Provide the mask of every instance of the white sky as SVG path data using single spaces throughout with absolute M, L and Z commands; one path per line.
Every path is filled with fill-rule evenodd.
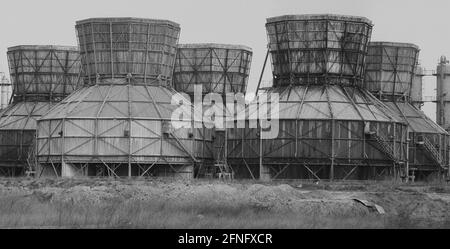
M 6 56 L 7 47 L 24 44 L 77 45 L 74 26 L 76 20 L 94 17 L 135 17 L 168 19 L 181 24 L 180 43 L 190 43 L 211 42 L 247 45 L 253 48 L 253 59 L 248 91 L 254 91 L 261 70 L 266 50 L 267 41 L 264 21 L 268 17 L 287 14 L 313 14 L 328 13 L 364 16 L 372 20 L 374 24 L 372 40 L 378 40 L 415 43 L 421 48 L 420 62 L 428 69 L 434 69 L 441 54 L 450 55 L 450 30 L 447 16 L 450 9 L 450 1 L 446 0 L 338 0 L 224 0 L 84 0 L 8 0 L 1 3 L 0 10 L 0 71 L 8 71 Z M 428 77 L 424 83 L 424 95 L 434 95 L 435 81 L 434 77 Z M 435 105 L 430 103 L 422 109 L 433 119 L 435 118 Z M 264 77 L 267 81 L 271 76 L 271 67 L 268 66 Z

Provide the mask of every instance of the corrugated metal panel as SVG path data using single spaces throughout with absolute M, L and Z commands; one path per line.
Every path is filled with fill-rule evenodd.
M 288 116 L 285 118 L 292 119 L 298 118 L 300 117 L 306 119 L 316 119 L 314 118 L 321 119 L 330 119 L 331 117 L 328 103 L 322 103 L 306 102 L 301 109 L 300 113 L 295 116 Z M 280 115 L 281 118 L 281 116 L 285 117 L 287 115 Z M 299 102 L 297 106 L 298 109 L 299 107 L 298 105 L 300 104 Z
M 6 109 L 5 109 L 0 118 L 0 130 L 36 130 L 36 119 L 47 112 L 54 104 L 47 102 L 21 102 L 11 105 Z
M 36 129 L 36 120 L 50 109 L 53 104 L 48 102 L 20 102 L 11 105 L 1 114 L 0 121 L 0 166 L 9 166 L 14 165 L 24 167 L 28 156 L 29 149 L 32 145 L 34 141 Z
M 129 155 L 134 160 L 143 163 L 152 163 L 156 160 L 152 157 L 163 157 L 169 161 L 186 162 L 191 162 L 191 154 L 198 154 L 200 159 L 213 157 L 210 150 L 197 151 L 198 148 L 211 147 L 212 143 L 211 133 L 201 132 L 194 132 L 190 129 L 183 128 L 176 130 L 172 128 L 171 135 L 163 134 L 163 122 L 170 122 L 172 113 L 179 106 L 171 104 L 172 97 L 176 92 L 166 88 L 158 86 L 130 85 L 95 85 L 79 91 L 75 93 L 61 102 L 39 121 L 39 140 L 38 157 L 41 162 L 48 162 L 48 154 L 53 155 L 63 153 L 67 161 L 79 162 L 88 158 L 100 158 L 101 160 L 127 163 Z M 202 115 L 197 113 L 191 114 L 191 107 L 182 109 L 183 117 L 193 117 L 195 122 L 202 123 Z M 43 143 L 54 135 L 63 151 L 58 150 L 48 143 Z M 62 158 L 54 158 L 52 162 L 57 163 Z M 57 130 L 49 135 L 48 129 Z M 66 129 L 60 134 L 63 125 Z M 42 148 L 50 145 L 50 149 Z M 57 123 L 59 127 L 53 125 Z
M 89 138 L 78 136 L 80 137 L 75 137 L 65 138 L 64 143 L 65 155 L 68 156 L 72 156 L 76 157 L 94 154 L 95 142 L 91 137 L 87 137 Z M 44 150 L 43 152 L 39 152 L 38 155 L 46 155 Z
M 364 131 L 365 125 L 363 121 L 335 120 L 333 128 L 330 120 L 281 120 L 279 126 L 279 133 L 277 137 L 272 139 L 260 140 L 257 134 L 257 129 L 252 129 L 248 128 L 248 122 L 246 129 L 229 129 L 228 142 L 229 159 L 243 159 L 249 162 L 259 161 L 259 144 L 261 140 L 263 145 L 263 160 L 270 165 L 270 162 L 279 163 L 294 162 L 301 159 L 314 160 L 320 160 L 324 165 L 329 164 L 332 157 L 332 147 L 334 150 L 334 158 L 337 160 L 343 160 L 349 162 L 371 160 L 375 160 L 384 161 L 385 165 L 391 165 L 390 160 L 386 156 L 376 145 L 371 138 L 367 138 Z M 392 122 L 371 122 L 372 130 L 382 135 L 390 145 L 395 143 L 395 148 L 396 154 L 400 160 L 406 160 L 406 138 L 405 134 L 406 126 L 401 124 L 396 124 Z M 394 137 L 394 125 L 397 125 L 397 132 Z M 332 139 L 332 128 L 334 135 Z
M 405 122 L 409 123 L 410 127 L 413 132 L 424 133 L 430 133 L 447 134 L 447 132 L 441 127 L 428 118 L 421 110 L 417 109 L 409 103 L 405 102 L 385 102 L 385 104 L 389 106 L 393 111 L 397 112 L 400 117 L 406 118 Z
M 325 119 L 348 120 L 375 121 L 382 122 L 404 122 L 398 115 L 368 92 L 362 89 L 354 89 L 350 87 L 345 87 L 334 85 L 329 85 L 319 86 L 314 85 L 310 86 L 297 86 L 286 88 L 273 88 L 267 94 L 275 93 L 279 94 L 280 98 L 279 105 L 279 119 Z M 253 113 L 249 113 L 250 117 Z M 257 103 L 258 99 L 254 101 Z M 268 102 L 270 107 L 270 100 Z

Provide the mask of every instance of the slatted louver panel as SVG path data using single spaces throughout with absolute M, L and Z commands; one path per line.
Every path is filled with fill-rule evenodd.
M 178 91 L 187 93 L 190 95 L 194 95 L 194 85 L 198 84 L 202 86 L 203 94 L 213 92 L 223 95 L 227 93 L 236 93 L 240 92 L 245 93 L 249 74 L 252 55 L 251 49 L 246 46 L 218 44 L 181 44 L 178 46 L 177 59 L 175 60 L 174 79 L 174 88 Z
M 67 96 L 75 90 L 81 87 L 80 80 L 80 55 L 77 47 L 55 46 L 37 46 L 28 45 L 24 46 L 9 47 L 7 55 L 9 63 L 11 79 L 13 87 L 14 101 L 25 100 L 34 100 L 31 98 L 42 100 L 59 100 Z
M 364 59 L 367 48 L 367 44 L 370 39 L 372 27 L 371 22 L 365 18 L 335 15 L 293 15 L 269 18 L 266 24 L 274 78 L 274 86 L 318 84 L 362 85 L 364 69 Z
M 419 49 L 416 45 L 405 43 L 377 42 L 371 42 L 369 45 L 366 66 L 365 87 L 370 91 L 378 95 L 393 96 L 404 96 L 409 99 L 412 84 L 415 73 L 415 69 L 419 53 Z
M 180 29 L 179 25 L 171 21 L 161 20 L 129 18 L 96 18 L 79 21 L 76 26 L 85 72 L 85 82 L 89 84 L 118 82 L 116 83 L 122 83 L 131 82 L 136 84 L 159 85 L 171 85 L 174 61 L 176 54 L 176 47 L 178 40 Z

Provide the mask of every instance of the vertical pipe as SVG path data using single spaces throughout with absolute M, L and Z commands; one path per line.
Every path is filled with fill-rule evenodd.
M 128 81 L 127 85 L 128 107 L 128 130 L 129 128 L 128 137 L 128 178 L 131 178 L 131 165 L 132 149 L 132 145 L 131 141 L 132 137 L 132 110 L 131 106 L 132 104 L 130 92 L 131 82 L 134 63 L 133 65 L 132 51 L 131 42 L 129 41 L 128 47 L 127 64 L 127 75 Z M 129 35 L 129 39 L 131 39 L 132 29 L 132 25 L 131 22 L 128 26 Z
M 196 154 L 197 149 L 196 148 L 196 138 L 195 136 L 197 131 L 199 132 L 199 130 L 196 130 L 195 129 L 194 119 L 196 119 L 192 116 L 196 114 L 193 114 L 191 117 L 191 131 L 192 135 L 191 140 L 191 153 L 197 158 L 199 157 L 198 154 Z M 189 178 L 194 178 L 195 174 L 196 164 L 197 164 L 194 160 L 192 168 L 192 172 L 190 174 Z M 201 159 L 203 157 L 201 156 L 200 156 Z M 191 110 L 192 112 L 192 109 Z
M 1 97 L 0 102 L 1 100 L 0 106 L 0 110 L 4 108 L 5 108 L 5 87 L 4 85 L 6 84 L 4 76 L 0 75 L 1 79 L 0 77 L 0 90 L 1 92 L 0 99 Z
M 407 133 L 406 142 L 406 182 L 410 181 L 409 180 L 409 175 L 410 177 L 409 170 L 409 146 L 410 140 L 408 136 L 408 135 Z
M 129 128 L 128 137 L 128 160 L 128 178 L 131 178 L 131 173 L 132 175 L 131 169 L 131 165 L 132 149 L 132 145 L 131 141 L 132 137 L 132 121 L 131 104 L 130 87 L 131 83 L 128 83 L 127 87 L 128 95 L 128 118 L 129 116 L 128 125 L 128 130 Z
M 224 152 L 223 158 L 225 165 L 228 165 L 228 159 L 227 161 L 228 155 L 228 130 L 225 126 L 224 133 L 224 143 L 223 154 Z
M 330 181 L 333 181 L 334 179 L 334 166 L 335 142 L 335 130 L 334 132 L 335 126 L 335 121 L 333 117 L 331 120 L 331 158 L 330 173 L 330 177 L 329 175 Z
M 114 71 L 114 64 L 113 47 L 113 35 L 112 22 L 110 22 L 109 25 L 110 44 L 110 60 L 111 76 L 113 80 L 115 78 Z
M 446 159 L 445 164 L 446 165 L 448 170 L 447 173 L 447 177 L 450 177 L 450 169 L 449 146 L 449 137 L 445 135 L 444 138 L 444 151 L 445 161 Z
M 65 154 L 65 120 L 64 117 L 61 121 L 61 155 L 61 176 L 63 176 L 63 172 L 62 172 L 64 167 L 66 166 L 65 163 L 64 152 Z M 36 134 L 37 136 L 37 131 Z
M 35 179 L 37 176 L 38 178 L 40 177 L 43 170 L 38 164 L 38 153 L 39 149 L 38 145 L 38 130 L 36 130 L 35 137 L 36 135 L 35 140 L 34 149 L 35 151 L 33 161 L 34 159 L 34 169 L 30 169 L 35 172 L 34 175 Z M 40 173 L 38 177 L 37 174 L 38 167 L 41 172 Z
M 266 178 L 266 174 L 263 163 L 263 154 L 262 133 L 262 129 L 260 124 L 259 127 L 259 164 L 260 174 L 259 178 L 262 180 L 265 180 Z
M 445 105 L 444 100 L 444 94 L 443 90 L 444 84 L 444 76 L 445 78 L 444 71 L 444 64 L 441 64 L 440 70 L 440 92 L 438 92 L 439 96 L 440 104 L 440 121 L 442 126 L 445 127 L 445 120 L 444 113 L 445 115 L 444 108 L 445 110 L 444 105 Z

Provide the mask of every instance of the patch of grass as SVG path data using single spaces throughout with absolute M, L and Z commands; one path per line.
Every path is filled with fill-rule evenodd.
M 382 218 L 376 215 L 366 215 L 362 216 L 346 215 L 334 216 L 306 215 L 290 212 L 276 212 L 265 207 L 242 203 L 232 203 L 225 205 L 206 200 L 194 200 L 182 203 L 157 201 L 150 202 L 137 200 L 129 201 L 117 199 L 109 200 L 100 203 L 64 202 L 40 200 L 33 196 L 0 197 L 0 228 L 7 228 L 112 228 L 235 228 L 316 228 L 409 228 L 416 226 L 407 214 L 401 214 L 397 217 L 388 217 Z

